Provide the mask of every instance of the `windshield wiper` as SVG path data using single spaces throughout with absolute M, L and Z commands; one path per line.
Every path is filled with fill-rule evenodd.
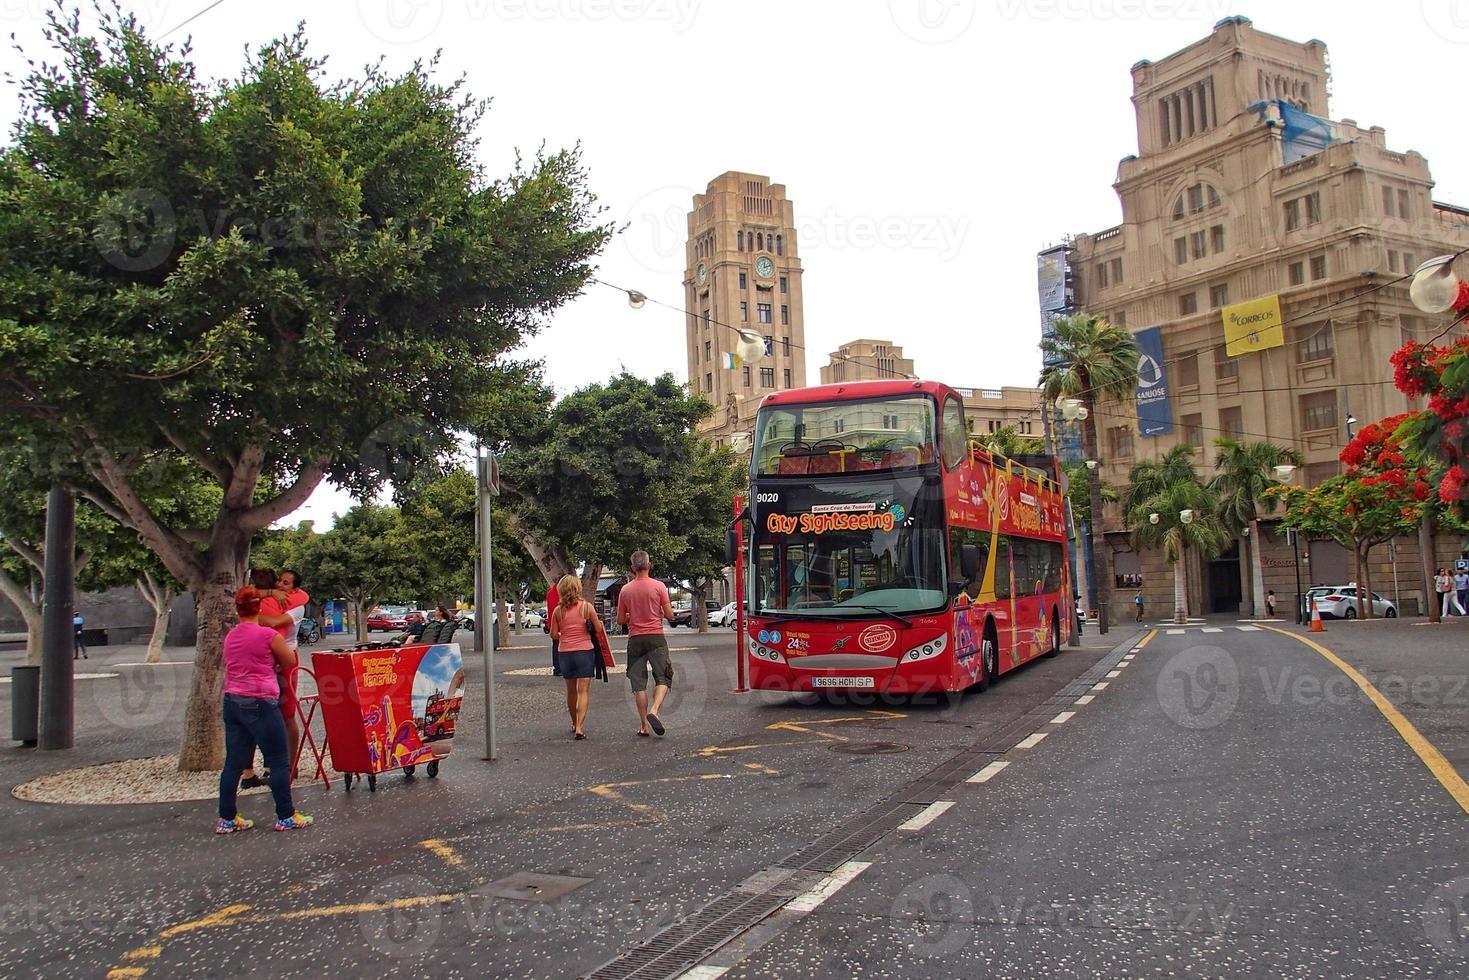
M 837 606 L 814 607 L 808 610 L 803 610 L 789 614 L 783 613 L 773 614 L 783 616 L 788 615 L 793 618 L 832 618 L 820 614 L 830 612 L 840 612 L 846 610 L 866 610 L 880 613 L 897 621 L 907 627 L 911 627 L 912 623 L 911 619 L 888 608 L 872 605 L 843 603 Z

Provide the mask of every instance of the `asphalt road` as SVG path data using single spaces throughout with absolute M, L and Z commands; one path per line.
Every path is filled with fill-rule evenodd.
M 1469 976 L 1469 856 L 1464 811 L 1375 704 L 1320 653 L 1283 634 L 1224 625 L 1152 637 L 1123 628 L 1107 639 L 1016 671 L 987 693 L 925 703 L 735 695 L 730 633 L 672 635 L 679 675 L 665 739 L 638 739 L 625 682 L 595 683 L 588 741 L 571 742 L 559 682 L 530 672 L 549 663 L 542 637 L 528 633 L 497 658 L 500 760 L 483 763 L 478 658 L 469 656 L 469 693 L 455 750 L 437 780 L 383 776 L 377 793 L 301 787 L 298 804 L 320 820 L 309 832 L 211 837 L 213 802 L 142 807 L 48 807 L 0 799 L 0 848 L 13 896 L 0 919 L 0 975 L 113 976 L 584 976 L 624 953 L 623 974 L 661 947 L 674 950 L 635 976 L 760 977 L 941 976 Z M 79 749 L 65 754 L 0 750 L 5 785 L 63 766 L 170 751 L 190 668 L 98 667 L 121 676 L 79 682 Z M 1371 658 L 1396 645 L 1406 694 L 1389 702 L 1446 752 L 1449 771 L 1466 772 L 1465 706 L 1454 699 L 1469 631 L 1372 634 L 1368 623 L 1323 638 L 1374 680 L 1392 686 Z M 265 819 L 269 801 L 253 797 L 244 812 Z

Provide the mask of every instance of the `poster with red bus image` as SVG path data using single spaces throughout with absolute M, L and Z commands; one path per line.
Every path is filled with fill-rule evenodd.
M 313 658 L 333 768 L 343 773 L 374 774 L 424 763 L 435 763 L 451 753 L 457 718 L 463 701 L 464 673 L 461 651 L 456 643 L 314 654 Z

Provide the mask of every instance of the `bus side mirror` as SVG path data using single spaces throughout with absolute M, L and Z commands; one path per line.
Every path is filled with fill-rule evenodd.
M 960 563 L 961 571 L 966 581 L 972 581 L 978 576 L 981 552 L 979 545 L 969 544 L 961 545 L 960 556 Z
M 725 544 L 725 553 L 726 565 L 732 566 L 738 561 L 738 542 L 735 527 L 731 526 L 726 529 Z

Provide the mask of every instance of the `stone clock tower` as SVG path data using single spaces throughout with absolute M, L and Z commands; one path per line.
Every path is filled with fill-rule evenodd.
M 688 219 L 687 265 L 684 279 L 689 388 L 712 402 L 717 410 L 700 429 L 721 445 L 728 445 L 735 434 L 752 432 L 754 416 L 761 398 L 772 391 L 807 385 L 801 268 L 793 209 L 782 185 L 771 184 L 767 177 L 730 171 L 713 180 L 704 193 L 696 195 Z M 747 328 L 766 341 L 767 354 L 751 362 L 730 366 L 725 355 L 733 351 L 739 339 L 736 328 Z

